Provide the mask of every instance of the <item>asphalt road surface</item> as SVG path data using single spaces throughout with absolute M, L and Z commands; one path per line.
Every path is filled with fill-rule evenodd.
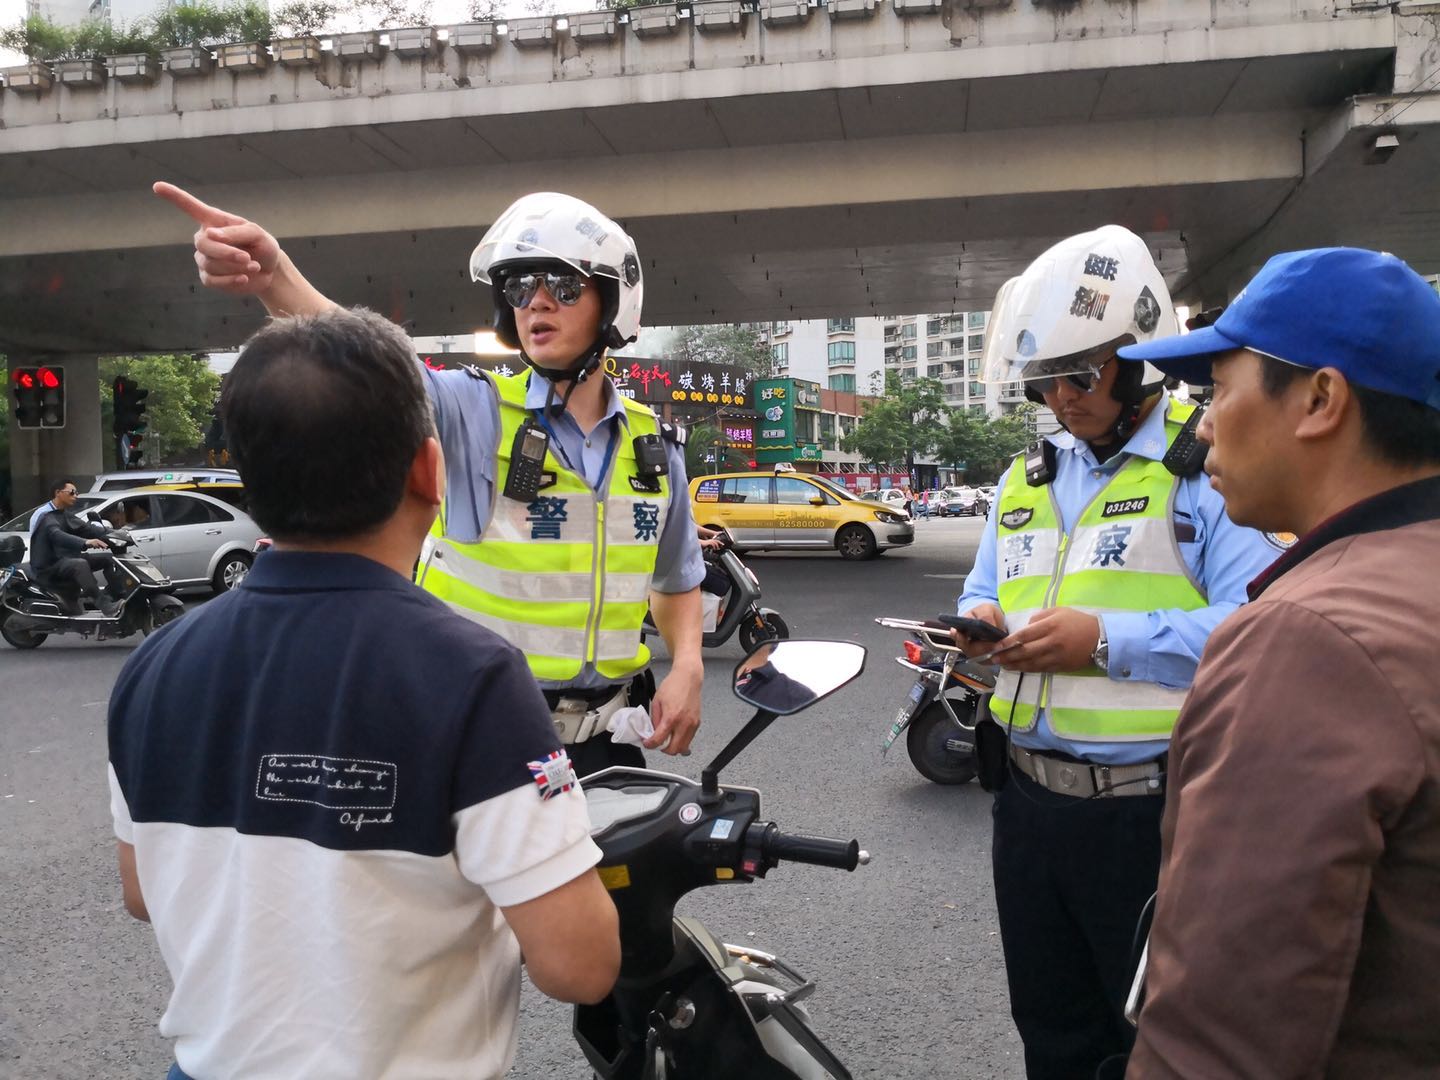
M 919 521 L 915 546 L 861 564 L 830 554 L 760 554 L 747 560 L 760 578 L 766 604 L 780 610 L 795 637 L 850 639 L 871 650 L 863 676 L 812 710 L 779 720 L 726 770 L 723 779 L 761 789 L 764 815 L 790 831 L 859 839 L 873 861 L 852 874 L 785 863 L 762 882 L 704 890 L 684 899 L 679 911 L 700 917 L 725 940 L 776 953 L 819 985 L 807 1004 L 823 1037 L 857 1079 L 1017 1077 L 1023 1075 L 1020 1045 L 1011 1025 L 989 874 L 989 797 L 976 787 L 942 788 L 923 780 L 909 765 L 901 745 L 882 761 L 879 745 L 911 679 L 893 660 L 904 636 L 872 623 L 880 615 L 925 617 L 952 610 L 979 538 L 978 520 Z M 162 1078 L 172 1057 L 156 1028 L 170 982 L 148 927 L 128 918 L 121 907 L 105 781 L 105 711 L 111 684 L 134 644 L 53 639 L 31 653 L 19 653 L 0 643 L 0 1046 L 0 1077 L 20 1079 Z M 525 987 L 519 1049 L 511 1077 L 574 1080 L 590 1076 L 570 1035 L 569 1012 Z M 701 768 L 750 715 L 730 694 L 731 671 L 743 654 L 735 642 L 708 652 L 703 728 L 688 759 L 649 754 L 652 765 L 698 778 Z

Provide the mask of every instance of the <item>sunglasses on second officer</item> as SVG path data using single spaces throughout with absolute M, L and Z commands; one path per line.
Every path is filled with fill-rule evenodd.
M 507 303 L 514 309 L 523 309 L 531 303 L 539 288 L 543 284 L 549 296 L 562 306 L 572 306 L 578 303 L 588 283 L 584 275 L 577 272 L 536 272 L 506 276 L 502 286 L 502 293 Z
M 1092 393 L 1099 384 L 1105 369 L 1115 358 L 1113 354 L 1098 363 L 1089 363 L 1083 370 L 1063 375 L 1039 377 L 1027 380 L 1027 385 L 1043 395 L 1051 394 L 1057 389 L 1062 381 L 1068 383 L 1082 393 Z

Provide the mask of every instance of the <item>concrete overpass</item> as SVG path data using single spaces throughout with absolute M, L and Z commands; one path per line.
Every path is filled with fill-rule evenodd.
M 190 226 L 147 192 L 162 177 L 268 225 L 321 288 L 342 301 L 368 304 L 424 334 L 468 331 L 488 321 L 487 299 L 466 277 L 466 256 L 484 228 L 516 194 L 551 187 L 588 197 L 624 222 L 643 252 L 650 325 L 987 307 L 998 285 L 1056 237 L 1113 220 L 1148 236 L 1180 300 L 1221 300 L 1272 251 L 1341 241 L 1390 249 L 1426 272 L 1440 271 L 1440 54 L 1435 3 L 1358 4 L 1347 0 L 868 0 L 699 0 L 621 15 L 605 12 L 443 28 L 444 33 L 337 39 L 298 66 L 239 49 L 240 66 L 133 72 L 27 90 L 11 78 L 0 98 L 0 346 L 13 355 L 233 346 L 258 323 L 259 308 L 197 290 L 188 253 Z M 1376 136 L 1396 135 L 1391 154 L 1373 152 Z
M 577 192 L 624 220 L 644 254 L 650 324 L 932 310 L 988 304 L 998 284 L 1055 237 L 1108 220 L 1124 222 L 1151 237 L 1180 295 L 1217 298 L 1273 249 L 1338 241 L 1386 246 L 1427 270 L 1439 269 L 1440 183 L 1437 6 L 1351 6 L 1344 0 L 1137 0 L 1059 5 L 958 0 L 835 0 L 817 8 L 782 0 L 713 0 L 648 10 L 627 24 L 608 12 L 454 29 L 424 52 L 347 58 L 339 41 L 314 64 L 181 76 L 163 70 L 151 85 L 67 86 L 0 93 L 0 338 L 12 351 L 182 348 L 234 344 L 255 322 L 234 301 L 197 294 L 186 254 L 189 227 L 147 194 L 150 181 L 165 177 L 270 225 L 319 285 L 344 300 L 367 303 L 429 334 L 470 330 L 486 319 L 484 298 L 464 277 L 465 256 L 485 226 L 515 194 L 544 187 Z M 1375 135 L 1395 131 L 1401 144 L 1386 165 L 1365 166 Z

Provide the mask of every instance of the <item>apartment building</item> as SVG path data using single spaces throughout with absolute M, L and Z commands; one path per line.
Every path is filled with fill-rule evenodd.
M 767 327 L 772 356 L 774 375 L 816 383 L 823 388 L 843 393 L 879 393 L 883 388 L 883 325 L 879 318 L 837 318 L 833 319 L 774 322 Z

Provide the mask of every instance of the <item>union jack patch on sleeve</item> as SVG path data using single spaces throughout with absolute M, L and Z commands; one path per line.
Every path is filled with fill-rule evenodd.
M 528 762 L 527 766 L 531 772 L 540 797 L 547 800 L 572 789 L 579 782 L 566 752 L 563 748 L 550 754 L 544 759 Z

